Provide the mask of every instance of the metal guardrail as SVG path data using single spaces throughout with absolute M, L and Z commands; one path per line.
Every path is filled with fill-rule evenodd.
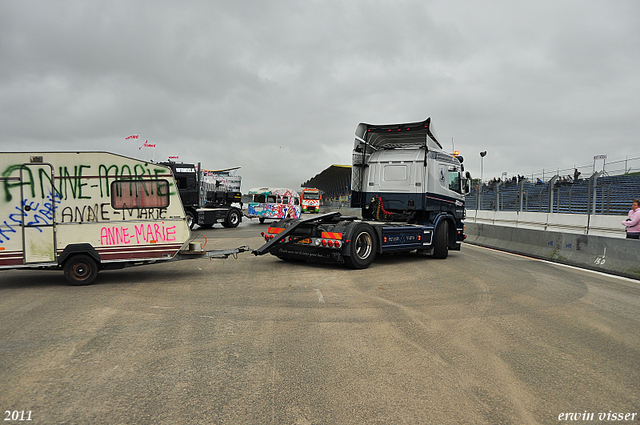
M 466 209 L 474 209 L 494 211 L 507 211 L 559 213 L 595 214 L 616 215 L 626 214 L 631 207 L 632 200 L 640 197 L 640 175 L 603 176 L 601 172 L 596 172 L 588 178 L 574 183 L 566 183 L 555 176 L 545 183 L 533 183 L 524 178 L 519 182 L 499 182 L 490 185 L 476 186 L 466 198 Z

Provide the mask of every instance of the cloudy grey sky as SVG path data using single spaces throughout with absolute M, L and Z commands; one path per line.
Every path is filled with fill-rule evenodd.
M 332 164 L 350 164 L 354 131 L 359 122 L 382 124 L 423 120 L 430 116 L 444 148 L 451 149 L 453 139 L 473 176 L 480 176 L 480 150 L 487 150 L 484 178 L 592 163 L 594 155 L 607 154 L 609 160 L 640 156 L 640 1 L 451 1 L 355 0 L 209 1 L 18 1 L 0 0 L 0 150 L 107 150 L 127 155 L 151 158 L 152 152 L 138 151 L 136 142 L 124 138 L 135 133 L 157 145 L 155 160 L 166 160 L 170 154 L 210 169 L 242 166 L 243 190 L 262 185 L 295 187 Z

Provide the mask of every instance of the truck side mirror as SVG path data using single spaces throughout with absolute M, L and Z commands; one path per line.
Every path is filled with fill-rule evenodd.
M 471 190 L 471 176 L 470 172 L 467 171 L 465 174 L 465 178 L 463 180 L 463 186 L 462 188 L 463 194 L 467 195 L 470 194 Z

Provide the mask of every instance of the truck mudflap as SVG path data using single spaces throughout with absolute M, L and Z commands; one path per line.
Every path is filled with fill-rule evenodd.
M 283 240 L 299 226 L 306 223 L 315 222 L 319 222 L 330 218 L 332 219 L 341 216 L 341 212 L 332 212 L 304 219 L 298 219 L 287 227 L 275 237 L 256 250 L 253 250 L 252 253 L 257 256 L 266 254 L 270 252 L 272 248 L 282 240 Z
M 298 245 L 292 245 L 288 243 L 282 243 L 271 248 L 269 252 L 273 255 L 281 259 L 286 259 L 306 261 L 311 261 L 327 263 L 342 264 L 344 263 L 344 258 L 340 252 L 336 251 L 318 249 L 317 247 Z

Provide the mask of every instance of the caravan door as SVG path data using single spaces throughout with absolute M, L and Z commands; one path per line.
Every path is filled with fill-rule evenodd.
M 20 171 L 21 189 L 21 200 L 20 211 L 22 218 L 24 264 L 51 263 L 56 261 L 55 238 L 55 191 L 53 181 L 53 168 L 51 164 L 39 163 L 22 164 Z

